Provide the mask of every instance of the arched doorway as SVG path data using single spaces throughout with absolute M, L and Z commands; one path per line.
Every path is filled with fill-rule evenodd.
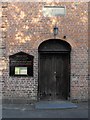
M 41 43 L 38 49 L 39 57 L 39 70 L 38 87 L 38 98 L 41 100 L 52 100 L 63 99 L 68 99 L 68 98 L 70 94 L 70 54 L 71 48 L 70 44 L 62 40 L 56 39 L 49 39 L 51 40 L 47 40 Z

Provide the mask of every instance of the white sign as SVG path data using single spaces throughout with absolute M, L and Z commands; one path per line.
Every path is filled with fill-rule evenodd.
M 15 75 L 27 75 L 27 67 L 15 67 Z
M 43 14 L 45 17 L 58 16 L 64 16 L 66 13 L 66 8 L 61 6 L 44 6 L 43 9 Z

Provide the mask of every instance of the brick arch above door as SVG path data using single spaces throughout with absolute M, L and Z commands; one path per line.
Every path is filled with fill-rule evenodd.
M 59 38 L 57 39 L 63 41 L 64 41 L 70 44 L 70 45 L 72 49 L 78 46 L 77 45 L 72 39 L 67 39 L 67 40 Z M 40 40 L 36 40 L 33 46 L 33 49 L 38 49 L 39 45 L 43 42 L 47 40 L 49 40 L 53 38 L 48 38 L 46 39 Z
M 71 50 L 71 46 L 68 42 L 58 39 L 51 39 L 47 40 L 43 42 L 39 45 L 38 50 L 40 52 L 45 52 L 43 51 L 48 52 L 53 52 L 51 51 L 55 52 L 53 51 L 57 52 L 61 52 L 59 51 L 64 52 L 70 52 Z

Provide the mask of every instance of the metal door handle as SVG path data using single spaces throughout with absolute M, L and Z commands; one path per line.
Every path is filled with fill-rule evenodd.
M 54 72 L 54 81 L 56 81 L 56 72 Z
M 54 72 L 54 76 L 56 76 L 56 72 Z

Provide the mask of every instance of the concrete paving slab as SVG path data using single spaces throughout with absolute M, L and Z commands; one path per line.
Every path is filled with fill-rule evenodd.
M 38 109 L 62 109 L 73 108 L 77 108 L 77 104 L 76 106 L 75 104 L 68 101 L 39 101 L 41 102 L 37 102 L 35 105 L 35 108 Z

